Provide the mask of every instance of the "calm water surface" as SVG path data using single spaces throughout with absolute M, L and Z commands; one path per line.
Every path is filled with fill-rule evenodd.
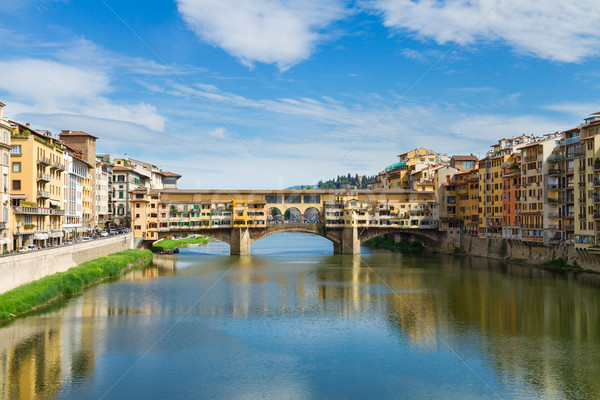
M 204 247 L 185 249 L 178 256 L 156 256 L 154 265 L 118 281 L 93 287 L 82 295 L 53 305 L 50 309 L 0 328 L 0 398 L 13 399 L 57 398 L 62 399 L 234 398 L 315 399 L 331 398 L 484 399 L 508 398 L 531 399 L 600 399 L 600 275 L 556 273 L 473 258 L 434 256 L 411 256 L 381 252 L 350 256 L 332 255 L 331 243 L 314 235 L 288 233 L 271 236 L 254 244 L 252 257 L 229 257 L 227 245 L 216 241 Z

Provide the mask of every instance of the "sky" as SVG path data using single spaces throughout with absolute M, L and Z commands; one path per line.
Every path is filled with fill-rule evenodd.
M 481 157 L 499 138 L 561 131 L 579 125 L 587 115 L 600 110 L 600 23 L 600 10 L 596 0 L 527 2 L 520 0 L 299 0 L 77 0 L 2 0 L 0 28 L 0 101 L 6 104 L 3 116 L 57 134 L 64 129 L 85 131 L 98 137 L 97 153 L 136 158 L 182 175 L 178 187 L 193 189 L 280 189 L 295 185 L 309 185 L 343 174 L 373 175 L 397 160 L 397 155 L 421 146 L 443 154 L 474 154 Z

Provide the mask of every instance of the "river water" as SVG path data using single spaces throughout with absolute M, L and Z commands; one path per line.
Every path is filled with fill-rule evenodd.
M 90 288 L 82 295 L 54 304 L 48 309 L 0 328 L 0 399 L 119 399 L 178 398 L 369 399 L 373 398 L 442 399 L 595 399 L 600 398 L 600 276 L 581 273 L 559 273 L 474 258 L 428 255 L 415 256 L 364 250 L 361 256 L 332 255 L 332 243 L 310 234 L 290 233 L 273 235 L 254 244 L 252 257 L 229 257 L 227 244 L 215 241 L 203 247 L 184 249 L 176 256 L 157 256 L 153 265 L 119 280 Z

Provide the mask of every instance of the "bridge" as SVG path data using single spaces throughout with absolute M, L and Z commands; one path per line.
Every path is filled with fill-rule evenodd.
M 135 237 L 148 243 L 175 235 L 196 233 L 213 237 L 229 244 L 231 254 L 249 254 L 252 243 L 264 237 L 281 232 L 305 232 L 321 236 L 332 241 L 335 254 L 359 254 L 361 243 L 373 237 L 394 233 L 430 245 L 438 243 L 444 234 L 438 230 L 437 204 L 434 192 L 403 190 L 290 190 L 270 191 L 248 190 L 235 191 L 219 190 L 158 190 L 139 188 L 131 192 L 132 228 Z

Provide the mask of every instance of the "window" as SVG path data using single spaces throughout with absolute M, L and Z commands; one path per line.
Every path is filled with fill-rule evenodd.
M 124 193 L 123 191 L 119 191 L 119 197 L 120 199 L 124 198 Z
M 12 171 L 15 172 L 21 172 L 21 163 L 19 162 L 14 162 L 12 166 Z
M 13 145 L 11 149 L 10 153 L 14 155 L 20 155 L 22 154 L 21 149 L 21 145 Z
M 13 180 L 12 183 L 12 190 L 21 190 L 21 181 L 19 180 Z

